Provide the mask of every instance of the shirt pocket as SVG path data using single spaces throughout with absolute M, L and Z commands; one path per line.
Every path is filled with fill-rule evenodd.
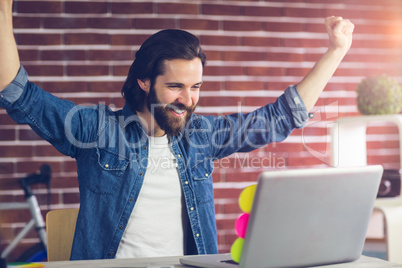
M 213 181 L 212 179 L 213 163 L 209 161 L 204 161 L 197 164 L 191 169 L 195 194 L 196 198 L 198 204 L 202 204 L 214 201 L 213 200 Z
M 126 170 L 129 164 L 129 159 L 114 152 L 104 149 L 99 148 L 95 148 L 96 150 L 95 154 L 93 154 L 91 161 L 94 167 L 92 174 L 88 174 L 87 182 L 87 186 L 89 190 L 95 193 L 100 194 L 111 195 L 117 192 L 121 186 L 123 180 L 122 177 Z

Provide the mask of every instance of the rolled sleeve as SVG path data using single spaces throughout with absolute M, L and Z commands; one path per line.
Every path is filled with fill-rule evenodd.
M 286 100 L 292 113 L 294 122 L 296 128 L 301 128 L 305 125 L 308 120 L 308 112 L 301 97 L 300 96 L 295 85 L 291 85 L 293 86 L 289 86 L 285 91 L 285 94 Z
M 28 75 L 24 68 L 21 66 L 19 71 L 17 75 L 14 80 L 10 83 L 10 85 L 0 92 L 0 107 L 2 107 L 6 109 L 11 107 L 20 97 L 22 94 L 25 86 L 28 80 Z

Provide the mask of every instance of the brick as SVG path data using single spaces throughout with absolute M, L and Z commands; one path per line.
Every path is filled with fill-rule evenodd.
M 61 168 L 61 162 L 53 161 L 52 162 L 46 161 L 41 160 L 40 158 L 35 158 L 37 159 L 27 160 L 22 160 L 17 162 L 16 165 L 16 172 L 19 173 L 23 173 L 30 174 L 39 172 L 41 166 L 46 163 L 47 164 L 51 167 L 52 174 L 52 178 L 54 175 L 54 173 L 60 172 Z
M 244 15 L 249 16 L 253 16 L 270 17 L 274 17 L 283 16 L 284 12 L 285 9 L 281 7 L 276 7 L 252 6 L 247 6 L 245 7 L 244 8 Z
M 54 189 L 67 189 L 65 190 L 74 189 L 78 189 L 78 181 L 77 177 L 53 177 L 51 181 L 51 188 Z M 61 197 L 60 198 L 62 199 L 65 193 L 61 193 Z
M 243 37 L 243 39 L 242 44 L 246 46 L 254 46 L 271 47 L 275 47 L 282 46 L 281 40 L 280 38 L 262 37 L 258 37 L 246 36 L 248 37 Z
M 83 60 L 87 60 L 86 51 L 76 49 L 78 50 L 45 50 L 40 53 L 40 56 L 41 60 L 48 61 L 62 61 Z
M 30 17 L 18 16 L 14 16 L 13 19 L 13 25 L 14 29 L 23 28 L 27 29 L 28 28 L 40 28 L 41 24 L 41 19 L 38 17 Z
M 75 33 L 73 34 L 65 34 L 64 37 L 64 43 L 67 45 L 76 45 L 97 44 L 109 44 L 110 42 L 110 38 L 108 34 L 98 34 L 94 33 L 90 34 L 86 33 Z
M 73 29 L 86 28 L 88 27 L 87 23 L 87 19 L 83 18 L 76 18 L 60 17 L 62 18 L 56 17 L 58 18 L 44 18 L 43 20 L 43 24 L 44 28 L 53 29 Z
M 265 23 L 265 30 L 271 32 L 271 31 L 276 32 L 299 32 L 304 31 L 304 24 L 300 23 L 294 23 L 276 22 L 269 22 Z
M 98 82 L 94 81 L 89 83 L 89 91 L 94 92 L 120 92 L 122 87 L 124 83 L 124 81 L 118 82 L 111 82 L 113 81 L 105 82 Z
M 63 196 L 63 203 L 66 204 L 79 204 L 80 200 L 80 194 L 78 193 L 64 193 Z
M 233 203 L 228 203 L 223 205 L 224 207 L 223 209 L 224 213 L 229 214 L 238 213 L 240 215 L 242 212 L 239 206 L 238 199 L 233 199 Z
M 244 8 L 240 6 L 233 5 L 229 5 L 209 4 L 202 4 L 201 6 L 201 10 L 202 14 L 211 15 L 234 15 L 236 16 L 243 15 L 244 11 Z
M 304 54 L 296 53 L 267 53 L 266 56 L 266 60 L 269 61 L 278 61 L 297 62 L 303 62 L 304 60 Z
M 112 68 L 112 74 L 115 76 L 127 76 L 128 72 L 130 66 L 128 65 L 114 65 Z
M 157 5 L 157 9 L 159 14 L 198 14 L 199 9 L 199 5 L 197 4 L 193 4 L 175 3 L 169 2 L 171 3 L 158 3 Z
M 12 129 L 1 129 L 0 132 L 0 141 L 14 141 L 16 138 L 16 130 Z
M 53 34 L 47 33 L 31 33 L 29 34 L 15 34 L 16 40 L 19 46 L 20 45 L 60 45 L 61 43 L 62 38 L 61 34 L 57 34 L 51 33 Z
M 232 66 L 206 66 L 204 70 L 204 75 L 215 75 L 219 76 L 226 75 L 243 75 L 243 69 L 242 67 Z
M 75 160 L 72 160 L 68 161 L 64 161 L 63 164 L 64 164 L 63 167 L 63 172 L 76 172 L 77 168 L 77 165 Z
M 108 3 L 106 2 L 92 2 L 79 1 L 75 2 L 65 2 L 64 5 L 64 12 L 66 13 L 81 14 L 87 14 L 85 13 L 92 14 L 103 14 L 108 12 Z
M 6 145 L 1 147 L 0 157 L 21 157 L 19 156 L 29 157 L 33 156 L 33 149 L 31 146 L 27 146 L 15 145 L 14 146 L 10 145 Z
M 221 82 L 205 81 L 204 80 L 202 87 L 201 86 L 201 91 L 217 91 L 222 90 L 222 84 Z
M 318 39 L 293 39 L 289 38 L 284 40 L 283 39 L 284 46 L 289 47 L 307 48 L 316 47 L 327 47 L 326 40 L 325 41 Z
M 307 75 L 311 68 L 287 68 L 286 70 L 286 74 L 289 76 L 299 76 L 303 77 Z
M 42 88 L 49 92 L 53 93 L 68 92 L 84 92 L 88 90 L 87 88 L 88 88 L 87 82 L 75 82 L 73 81 L 69 82 L 65 82 L 60 81 L 56 82 L 43 82 L 42 84 Z
M 204 50 L 205 55 L 206 53 L 207 59 L 207 64 L 208 66 L 208 61 L 213 60 L 222 60 L 223 58 L 222 54 L 224 53 L 220 51 L 218 51 Z M 203 44 L 200 45 L 203 46 Z
M 59 200 L 59 194 L 52 194 L 51 192 L 50 196 L 46 190 L 46 193 L 42 194 L 37 193 L 35 194 L 38 200 L 39 205 L 46 205 L 50 203 L 51 204 L 57 204 Z M 33 189 L 47 189 L 46 186 L 47 185 L 42 184 L 41 185 L 35 186 L 34 185 Z M 45 219 L 47 211 L 47 210 L 43 209 L 42 212 L 42 213 Z
M 30 214 L 28 210 L 2 210 L 2 223 L 24 222 L 28 222 L 30 219 Z M 21 212 L 26 211 L 26 213 L 23 213 Z
M 133 46 L 136 45 L 140 46 L 149 36 L 150 35 L 127 35 L 119 34 L 115 34 L 111 36 L 111 39 L 110 44 L 113 45 L 129 45 Z
M 385 135 L 386 134 L 398 134 L 399 132 L 398 128 L 393 124 L 388 124 L 380 127 L 376 127 L 368 125 L 366 132 L 368 135 L 375 134 Z
M 105 50 L 101 49 L 103 50 L 89 50 L 89 60 L 102 61 L 111 61 L 124 60 L 122 61 L 130 60 L 134 60 L 135 57 L 133 52 L 130 50 Z
M 224 21 L 223 24 L 223 29 L 227 31 L 261 31 L 265 28 L 263 23 L 259 21 Z
M 323 164 L 330 163 L 330 157 L 329 153 L 327 157 L 323 157 L 323 160 L 313 157 L 314 156 L 308 157 L 293 157 L 288 159 L 287 164 L 288 167 L 307 167 L 312 166 L 310 167 L 322 165 Z
M 272 103 L 276 101 L 276 98 L 268 97 L 246 97 L 244 103 L 244 105 L 249 106 L 264 106 L 268 104 L 268 103 Z
M 200 19 L 181 19 L 180 22 L 180 28 L 184 29 L 199 30 L 219 30 L 219 21 L 214 20 Z
M 228 90 L 258 90 L 265 89 L 265 87 L 264 82 L 256 81 L 249 81 L 245 82 L 241 81 L 229 81 L 225 82 L 225 89 Z
M 299 17 L 318 18 L 325 18 L 325 16 L 326 14 L 324 9 L 302 8 L 286 8 L 284 14 L 285 16 L 292 17 Z
M 33 140 L 40 141 L 44 140 L 31 129 L 19 129 L 18 132 L 19 136 L 19 140 L 24 141 L 35 141 Z
M 63 76 L 64 72 L 64 70 L 63 66 L 59 65 L 33 65 L 25 64 L 24 67 L 31 76 Z
M 235 106 L 239 105 L 240 102 L 241 104 L 241 98 L 239 97 L 202 97 L 201 99 L 200 97 L 199 105 L 202 106 Z
M 214 197 L 215 199 L 220 198 L 238 198 L 240 194 L 241 190 L 242 189 L 214 189 Z
M 102 76 L 109 75 L 109 66 L 105 65 L 68 65 L 67 68 L 67 75 L 72 76 Z
M 62 9 L 62 5 L 61 1 L 17 1 L 19 2 L 15 5 L 16 7 L 16 11 L 19 13 L 53 13 L 51 14 L 57 13 L 61 13 Z
M 152 14 L 153 12 L 153 3 L 151 2 L 141 2 L 137 3 L 127 2 L 112 2 L 111 5 L 111 10 L 113 14 Z
M 169 18 L 136 18 L 134 21 L 135 28 L 138 29 L 171 29 L 176 28 L 177 23 L 177 19 Z
M 11 118 L 11 117 L 6 114 L 1 114 L 0 112 L 0 123 L 2 126 L 9 125 L 16 125 L 16 124 Z M 0 111 L 2 111 L 1 109 Z
M 367 161 L 371 163 L 379 163 L 383 164 L 388 163 L 400 163 L 400 156 L 398 155 L 368 155 L 367 157 Z
M 133 28 L 133 24 L 131 19 L 125 18 L 88 18 L 88 26 L 89 28 L 100 29 L 129 29 Z
M 234 229 L 235 223 L 236 220 L 234 219 L 224 219 L 226 220 L 221 219 L 216 221 L 217 225 L 217 229 L 220 230 L 230 229 Z
M 28 49 L 19 49 L 19 56 L 21 61 L 35 61 L 39 60 L 39 52 L 38 50 Z
M 15 165 L 14 163 L 10 162 L 2 162 L 0 165 L 0 174 L 12 174 L 14 173 Z
M 211 45 L 230 46 L 237 46 L 241 44 L 240 39 L 241 41 L 241 38 L 236 36 L 214 36 L 202 35 L 200 38 L 201 44 L 206 45 Z
M 50 144 L 48 145 L 39 145 L 35 146 L 35 156 L 41 157 L 48 156 L 53 156 L 57 157 L 62 156 L 64 155 L 62 154 L 58 151 L 52 146 Z
M 247 67 L 246 70 L 246 74 L 252 76 L 284 76 L 285 74 L 285 69 L 281 68 L 262 67 Z

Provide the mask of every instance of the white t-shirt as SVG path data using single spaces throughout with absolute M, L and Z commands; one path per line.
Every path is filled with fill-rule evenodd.
M 176 160 L 168 143 L 167 135 L 160 137 L 149 137 L 149 146 L 148 165 L 143 184 L 119 246 L 116 256 L 116 258 L 152 257 L 163 256 L 180 256 L 184 254 L 183 221 L 183 210 L 182 191 L 177 166 Z

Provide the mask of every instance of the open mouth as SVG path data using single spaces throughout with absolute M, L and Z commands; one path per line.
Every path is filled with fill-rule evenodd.
M 179 109 L 175 108 L 170 108 L 170 109 L 174 116 L 178 117 L 182 117 L 186 114 L 186 110 Z

